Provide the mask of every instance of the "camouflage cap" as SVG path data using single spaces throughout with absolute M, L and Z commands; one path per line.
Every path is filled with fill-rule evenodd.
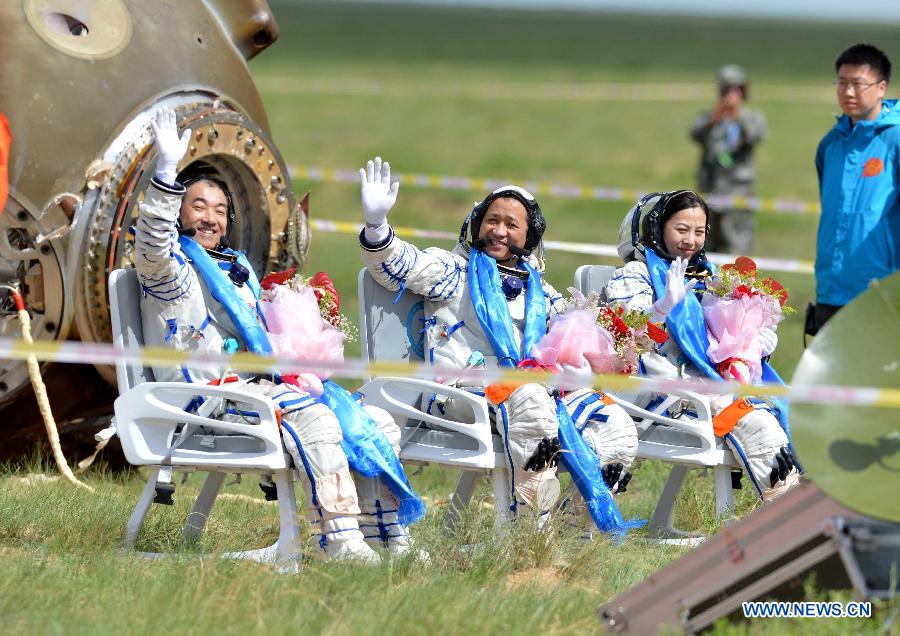
M 718 76 L 718 82 L 720 87 L 737 86 L 746 86 L 748 77 L 746 71 L 740 66 L 733 64 L 729 64 L 719 69 Z

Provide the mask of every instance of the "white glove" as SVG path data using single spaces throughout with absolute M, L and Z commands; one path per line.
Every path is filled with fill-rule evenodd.
M 565 374 L 569 377 L 561 380 L 555 385 L 563 391 L 572 391 L 584 388 L 591 388 L 593 381 L 593 371 L 589 364 L 585 364 L 579 367 L 567 364 L 557 364 L 556 367 L 560 372 Z
M 390 183 L 390 164 L 379 157 L 368 161 L 366 169 L 360 169 L 361 185 L 361 195 L 366 227 L 365 232 L 366 239 L 371 242 L 381 242 L 388 234 L 386 223 L 387 214 L 396 202 L 399 186 L 399 182 Z
M 758 337 L 761 347 L 761 352 L 763 357 L 770 356 L 776 349 L 778 342 L 778 337 L 773 329 L 762 327 L 758 332 Z
M 679 304 L 696 285 L 698 280 L 694 279 L 685 284 L 684 277 L 689 264 L 687 260 L 677 257 L 671 264 L 666 274 L 666 285 L 663 297 L 656 301 L 652 307 L 654 322 L 662 322 L 675 306 Z
M 175 185 L 178 163 L 185 155 L 191 136 L 191 129 L 185 129 L 179 139 L 177 128 L 175 111 L 168 107 L 162 107 L 157 110 L 155 120 L 150 122 L 153 131 L 158 155 L 156 173 L 157 180 L 169 185 Z

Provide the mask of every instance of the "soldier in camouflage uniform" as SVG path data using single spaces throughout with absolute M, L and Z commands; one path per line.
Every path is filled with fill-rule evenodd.
M 720 196 L 752 196 L 756 170 L 753 161 L 753 149 L 766 135 L 766 122 L 761 112 L 743 106 L 747 96 L 747 73 L 738 65 L 728 65 L 719 70 L 718 79 L 720 99 L 714 108 L 699 115 L 692 125 L 691 137 L 703 147 L 698 170 L 698 189 L 702 192 Z M 727 253 L 749 255 L 751 251 L 755 221 L 753 211 L 732 207 L 715 206 L 715 195 L 711 202 L 713 217 L 710 224 L 714 231 L 707 241 L 707 250 Z

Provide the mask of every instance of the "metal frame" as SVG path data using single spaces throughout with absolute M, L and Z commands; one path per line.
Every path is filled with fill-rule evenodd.
M 618 633 L 656 633 L 662 625 L 679 628 L 688 633 L 697 632 L 739 609 L 742 602 L 760 599 L 789 582 L 836 558 L 841 565 L 857 599 L 888 598 L 894 593 L 890 588 L 892 573 L 900 564 L 900 525 L 876 521 L 850 511 L 831 499 L 810 482 L 802 482 L 797 488 L 732 525 L 691 552 L 599 608 L 600 618 L 607 630 Z

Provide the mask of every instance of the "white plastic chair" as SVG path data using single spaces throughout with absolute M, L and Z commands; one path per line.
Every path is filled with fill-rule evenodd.
M 280 531 L 277 542 L 265 548 L 227 553 L 222 556 L 278 563 L 284 569 L 296 570 L 300 564 L 298 516 L 294 485 L 298 475 L 283 449 L 274 407 L 269 399 L 242 391 L 230 385 L 213 386 L 175 382 L 155 382 L 151 368 L 119 360 L 116 365 L 119 396 L 115 402 L 115 428 L 126 458 L 132 465 L 150 467 L 150 473 L 145 487 L 127 525 L 124 547 L 133 551 L 139 532 L 154 500 L 164 503 L 171 502 L 171 471 L 208 473 L 183 528 L 182 537 L 187 542 L 196 541 L 202 533 L 227 473 L 264 475 L 274 482 L 278 500 Z M 140 308 L 140 289 L 136 269 L 114 269 L 108 280 L 113 338 L 114 345 L 122 347 L 139 347 L 144 345 Z M 225 400 L 259 413 L 259 423 L 252 425 L 221 421 L 210 417 Z M 206 399 L 195 413 L 187 413 L 184 408 L 197 395 Z M 161 556 L 155 553 L 141 553 L 150 556 Z
M 715 477 L 717 519 L 733 507 L 731 471 L 739 466 L 724 441 L 714 435 L 709 397 L 690 391 L 672 391 L 662 402 L 649 410 L 637 406 L 631 402 L 636 396 L 622 394 L 610 396 L 635 419 L 639 437 L 637 458 L 659 460 L 673 465 L 648 527 L 652 535 L 662 538 L 680 538 L 688 534 L 673 528 L 672 519 L 676 499 L 689 469 L 712 469 Z M 586 295 L 596 291 L 602 300 L 606 300 L 605 289 L 615 270 L 613 266 L 597 265 L 586 265 L 578 268 L 575 274 L 575 288 Z M 697 416 L 688 418 L 674 418 L 664 415 L 673 407 L 680 408 L 683 404 Z
M 487 471 L 491 475 L 495 505 L 495 527 L 510 519 L 511 494 L 508 489 L 508 471 L 499 434 L 492 434 L 487 400 L 469 392 L 426 380 L 385 377 L 371 380 L 359 389 L 366 403 L 381 407 L 393 415 L 402 432 L 400 458 L 403 463 L 436 464 L 462 470 L 446 521 L 450 528 L 454 525 L 462 508 L 468 505 L 480 475 Z M 358 275 L 361 356 L 368 361 L 422 361 L 422 352 L 416 350 L 415 342 L 420 336 L 422 309 L 422 298 L 407 290 L 399 296 L 378 284 L 364 267 Z M 473 410 L 473 423 L 462 423 L 426 413 L 422 407 L 434 393 L 465 401 Z

